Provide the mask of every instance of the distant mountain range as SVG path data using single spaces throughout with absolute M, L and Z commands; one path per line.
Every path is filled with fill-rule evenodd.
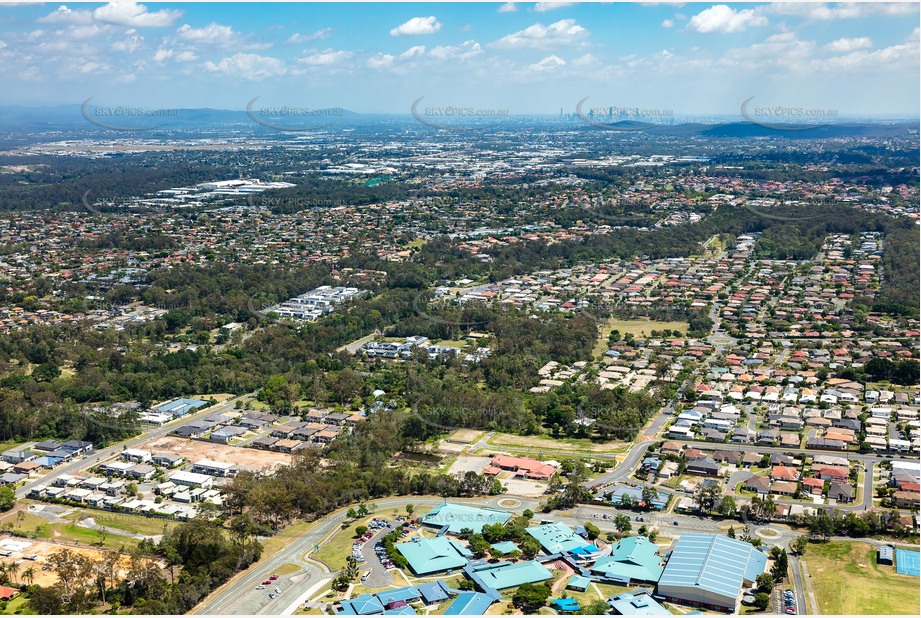
M 255 100 L 246 111 L 207 108 L 146 111 L 142 109 L 113 109 L 94 102 L 50 107 L 0 106 L 0 129 L 6 132 L 103 131 L 110 135 L 148 129 L 159 133 L 173 130 L 185 133 L 195 130 L 214 132 L 229 129 L 257 128 L 261 125 L 267 129 L 295 132 L 328 128 L 332 126 L 406 123 L 422 126 L 411 114 L 362 114 L 339 108 L 319 110 L 280 108 L 261 105 Z M 492 125 L 500 126 L 553 125 L 571 127 L 584 126 L 586 130 L 609 130 L 613 132 L 639 132 L 664 136 L 694 136 L 718 138 L 734 138 L 783 137 L 805 139 L 853 137 L 887 137 L 917 133 L 919 129 L 919 120 L 861 120 L 814 125 L 775 125 L 733 121 L 709 124 L 688 122 L 668 125 L 628 121 L 614 121 L 594 120 L 590 123 L 578 118 L 562 119 L 554 115 L 540 116 L 505 116 L 494 121 L 479 119 L 469 124 L 484 129 Z M 457 125 L 463 121 L 445 121 L 443 126 Z

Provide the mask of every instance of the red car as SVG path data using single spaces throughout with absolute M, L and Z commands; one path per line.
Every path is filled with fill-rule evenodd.
M 267 581 L 262 582 L 262 585 L 266 585 L 266 586 L 271 584 L 271 581 L 269 580 L 265 580 Z
M 273 574 L 269 579 L 272 581 L 279 579 L 279 575 L 275 574 Z

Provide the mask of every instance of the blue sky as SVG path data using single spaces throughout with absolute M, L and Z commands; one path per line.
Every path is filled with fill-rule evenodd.
M 919 114 L 919 16 L 917 3 L 466 3 L 260 4 L 147 2 L 2 4 L 0 10 L 0 104 L 77 104 L 92 96 L 97 105 L 242 109 L 256 96 L 262 104 L 315 108 L 337 106 L 360 112 L 408 113 L 412 102 L 424 96 L 426 105 L 449 105 L 508 110 L 510 114 L 556 114 L 588 96 L 588 107 L 636 107 L 667 110 L 678 117 L 738 113 L 740 103 L 752 96 L 757 105 L 779 105 L 834 110 L 840 115 Z

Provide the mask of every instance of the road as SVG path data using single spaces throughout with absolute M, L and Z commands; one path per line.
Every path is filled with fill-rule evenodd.
M 137 448 L 155 439 L 168 434 L 177 427 L 196 419 L 212 414 L 226 411 L 233 408 L 237 400 L 247 395 L 241 395 L 227 400 L 192 415 L 188 415 L 160 426 L 144 430 L 141 434 L 130 439 L 99 450 L 88 456 L 73 460 L 58 467 L 36 479 L 29 480 L 16 490 L 16 498 L 24 498 L 36 485 L 49 485 L 56 479 L 64 475 L 72 475 L 118 455 L 123 450 L 129 448 Z

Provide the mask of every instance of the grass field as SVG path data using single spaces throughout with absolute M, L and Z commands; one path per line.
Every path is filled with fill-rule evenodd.
M 876 549 L 866 543 L 843 541 L 809 544 L 804 558 L 811 576 L 821 614 L 882 614 L 917 615 L 919 607 L 919 578 L 896 574 L 894 567 L 876 565 Z
M 165 520 L 129 514 L 117 514 L 87 509 L 79 509 L 65 516 L 65 520 L 53 523 L 47 519 L 23 510 L 28 504 L 25 500 L 21 507 L 4 515 L 0 520 L 0 525 L 12 525 L 15 530 L 33 534 L 40 539 L 69 541 L 92 545 L 101 544 L 108 548 L 117 549 L 123 546 L 130 547 L 136 546 L 139 541 L 129 535 L 137 534 L 150 535 L 158 535 L 163 533 L 165 525 L 173 525 Z M 78 526 L 77 522 L 87 517 L 93 517 L 98 524 L 126 532 L 125 535 L 105 533 L 89 528 Z M 19 512 L 23 513 L 20 519 Z
M 625 320 L 610 318 L 600 327 L 600 335 L 594 350 L 595 357 L 599 359 L 608 348 L 608 336 L 613 330 L 617 330 L 623 335 L 630 333 L 635 337 L 640 338 L 649 337 L 652 330 L 662 330 L 666 329 L 679 331 L 682 335 L 686 333 L 689 326 L 687 322 L 670 321 L 636 320 Z
M 352 546 L 355 540 L 355 529 L 360 525 L 366 526 L 373 516 L 368 516 L 352 523 L 346 528 L 339 531 L 326 543 L 321 545 L 320 549 L 310 554 L 310 558 L 324 563 L 333 571 L 343 570 L 346 566 L 346 557 L 350 555 Z
M 564 438 L 556 439 L 544 436 L 522 436 L 511 434 L 497 433 L 486 443 L 497 448 L 510 447 L 521 449 L 529 449 L 535 452 L 541 451 L 578 454 L 583 453 L 599 453 L 610 454 L 625 451 L 627 443 L 617 442 L 599 443 L 586 439 Z

